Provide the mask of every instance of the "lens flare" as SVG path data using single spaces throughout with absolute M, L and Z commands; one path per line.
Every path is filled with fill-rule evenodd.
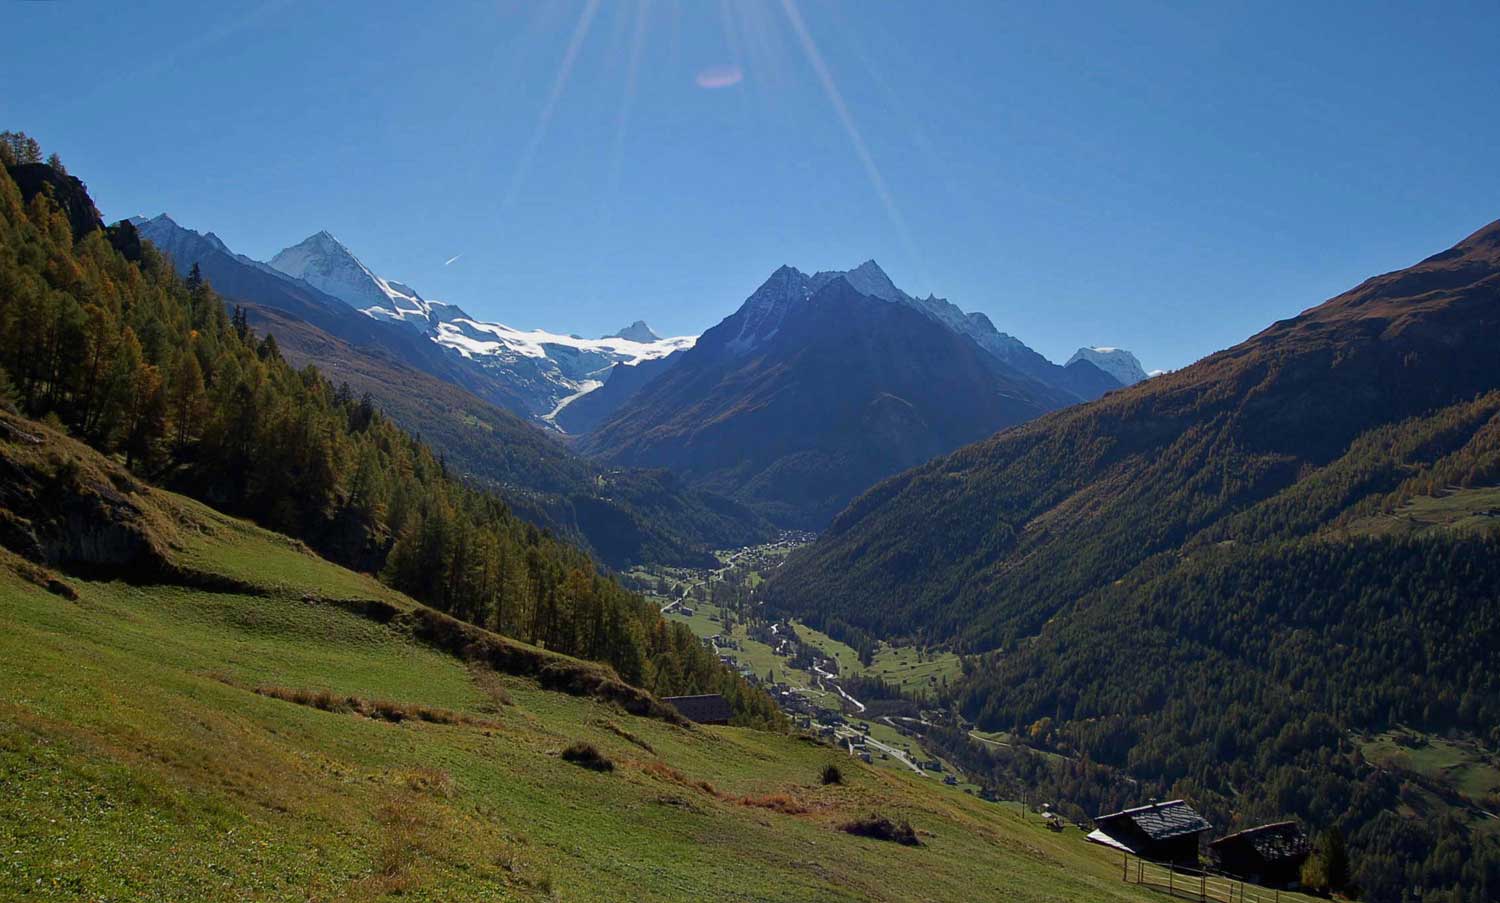
M 702 88 L 712 90 L 730 87 L 742 83 L 744 75 L 742 69 L 736 65 L 719 65 L 706 68 L 698 72 L 695 79 L 697 85 Z

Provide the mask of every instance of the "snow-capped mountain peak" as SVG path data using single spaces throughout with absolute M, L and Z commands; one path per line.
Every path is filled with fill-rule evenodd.
M 914 299 L 896 286 L 872 258 L 849 270 L 843 271 L 819 271 L 808 279 L 810 293 L 815 293 L 834 280 L 843 277 L 859 294 L 890 302 L 915 303 Z
M 1068 365 L 1080 360 L 1088 361 L 1124 385 L 1129 386 L 1146 379 L 1148 375 L 1136 357 L 1128 350 L 1107 346 L 1082 347 L 1068 360 Z
M 601 337 L 605 339 L 617 338 L 642 343 L 653 343 L 662 340 L 649 327 L 643 320 L 636 320 L 628 326 L 612 334 Z
M 323 230 L 280 252 L 270 261 L 270 265 L 286 274 L 303 280 L 323 291 L 378 319 L 425 323 L 431 312 L 428 304 L 413 290 L 400 282 L 390 282 L 376 275 L 330 232 Z
M 1025 376 L 1085 400 L 1097 397 L 1104 390 L 1098 380 L 1067 372 L 1013 336 L 998 330 L 988 316 L 980 312 L 966 312 L 947 300 L 931 294 L 921 299 L 900 289 L 874 260 L 868 260 L 847 271 L 819 271 L 809 276 L 790 266 L 779 267 L 724 324 L 730 329 L 715 332 L 728 354 L 745 357 L 774 339 L 789 311 L 808 301 L 831 282 L 841 279 L 861 295 L 872 299 L 909 306 L 960 335 L 966 336 L 996 359 Z M 1145 377 L 1123 369 L 1119 375 L 1105 365 L 1093 362 L 1113 379 L 1126 384 Z M 1120 367 L 1135 362 L 1129 353 L 1110 348 L 1108 353 L 1120 357 Z
M 480 366 L 513 372 L 524 387 L 532 413 L 545 421 L 565 401 L 599 385 L 617 363 L 634 364 L 663 357 L 694 345 L 696 336 L 660 339 L 640 320 L 612 336 L 592 340 L 544 330 L 525 330 L 477 319 L 452 304 L 423 298 L 409 283 L 385 279 L 372 271 L 330 232 L 321 231 L 277 254 L 269 264 L 277 270 L 305 281 L 375 319 L 403 322 L 417 329 L 434 341 Z

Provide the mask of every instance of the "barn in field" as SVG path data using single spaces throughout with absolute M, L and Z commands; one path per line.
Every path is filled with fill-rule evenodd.
M 663 697 L 661 701 L 670 704 L 684 717 L 691 721 L 702 724 L 719 725 L 728 725 L 732 716 L 732 710 L 727 700 L 720 694 L 672 697 Z
M 1095 830 L 1087 836 L 1088 840 L 1150 860 L 1187 865 L 1198 865 L 1199 838 L 1212 826 L 1183 800 L 1172 800 L 1095 817 Z
M 1210 859 L 1216 868 L 1225 873 L 1252 883 L 1274 886 L 1285 886 L 1299 881 L 1301 868 L 1311 850 L 1305 831 L 1296 821 L 1284 821 L 1251 828 L 1212 841 L 1208 846 Z

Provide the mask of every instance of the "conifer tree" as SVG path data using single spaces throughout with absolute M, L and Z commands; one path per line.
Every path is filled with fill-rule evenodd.
M 180 356 L 170 392 L 170 412 L 174 427 L 175 448 L 180 454 L 201 432 L 203 419 L 207 411 L 208 400 L 202 371 L 195 353 L 190 349 Z

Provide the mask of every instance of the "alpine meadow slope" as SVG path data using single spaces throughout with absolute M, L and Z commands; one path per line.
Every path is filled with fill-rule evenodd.
M 1357 885 L 1373 900 L 1398 900 L 1409 887 L 1423 887 L 1427 899 L 1482 900 L 1500 890 L 1500 841 L 1491 827 L 1496 796 L 1448 791 L 1416 772 L 1378 769 L 1361 756 L 1362 738 L 1394 728 L 1461 737 L 1500 751 L 1500 521 L 1493 503 L 1500 462 L 1500 222 L 1413 266 L 1378 277 L 1194 365 L 1008 430 L 879 484 L 851 504 L 813 546 L 794 555 L 762 590 L 767 603 L 843 636 L 912 637 L 978 654 L 958 690 L 959 710 L 983 729 L 1024 734 L 1036 745 L 1086 764 L 1053 776 L 1055 792 L 1087 809 L 1114 794 L 1112 780 L 1129 778 L 1131 795 L 1189 796 L 1222 828 L 1289 816 L 1348 835 Z M 979 769 L 1016 767 L 993 757 L 975 756 Z
M 690 725 L 648 694 L 620 683 L 609 669 L 465 626 L 365 576 L 332 565 L 297 542 L 142 482 L 95 452 L 41 424 L 3 413 L 0 417 L 0 458 L 7 504 L 35 489 L 68 496 L 66 523 L 45 524 L 49 510 L 30 509 L 43 561 L 0 551 L 0 846 L 0 897 L 7 899 L 349 901 L 618 900 L 906 901 L 928 895 L 959 900 L 983 887 L 1023 903 L 1078 899 L 1145 903 L 1150 892 L 1121 882 L 1115 856 L 932 781 L 865 766 L 842 752 L 776 731 Z M 913 824 L 921 844 L 910 848 L 850 835 L 841 827 L 874 812 Z M 579 744 L 607 768 L 572 765 L 566 752 Z M 840 769 L 841 783 L 824 785 L 819 776 L 828 765 Z

